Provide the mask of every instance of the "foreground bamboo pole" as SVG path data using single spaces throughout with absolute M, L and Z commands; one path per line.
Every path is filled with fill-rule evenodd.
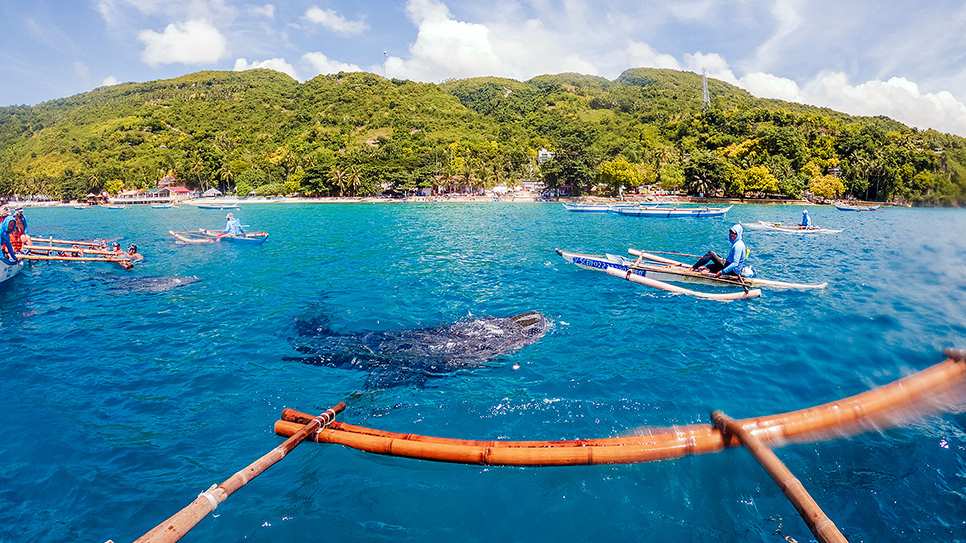
M 336 422 L 308 438 L 313 441 L 339 444 L 376 454 L 435 461 L 487 465 L 545 466 L 554 465 L 582 465 L 651 462 L 716 452 L 741 444 L 735 436 L 725 434 L 710 424 L 702 424 L 647 430 L 647 434 L 610 438 L 584 439 L 564 441 L 525 441 L 467 440 L 391 432 Z M 920 405 L 928 407 L 931 401 L 948 393 L 960 390 L 966 380 L 966 350 L 945 349 L 946 360 L 916 373 L 869 391 L 821 405 L 787 413 L 744 419 L 739 423 L 762 441 L 777 447 L 787 441 L 816 439 L 873 423 L 879 428 L 891 425 L 888 419 L 876 420 L 891 414 L 894 409 Z M 275 426 L 276 434 L 285 437 L 295 434 L 313 416 L 286 408 Z
M 211 487 L 200 495 L 189 505 L 138 539 L 135 543 L 172 543 L 179 540 L 229 496 L 283 458 L 310 435 L 331 423 L 336 415 L 345 409 L 345 403 L 341 402 L 314 419 L 280 445 L 228 479 L 220 485 Z
M 711 416 L 715 427 L 723 432 L 737 437 L 741 443 L 755 458 L 772 478 L 792 504 L 820 543 L 849 543 L 834 524 L 810 495 L 801 483 L 781 461 L 774 452 L 760 441 L 757 437 L 721 411 L 715 411 Z

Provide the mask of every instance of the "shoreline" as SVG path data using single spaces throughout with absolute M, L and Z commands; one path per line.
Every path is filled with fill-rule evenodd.
M 573 197 L 562 197 L 552 201 L 539 200 L 528 194 L 524 196 L 505 196 L 498 198 L 490 196 L 472 196 L 468 195 L 435 197 L 425 196 L 411 197 L 406 200 L 395 198 L 367 196 L 347 197 L 289 197 L 269 199 L 265 198 L 200 198 L 171 202 L 172 204 L 190 206 L 220 204 L 228 205 L 265 204 L 338 204 L 360 203 L 383 204 L 438 203 L 592 203 L 610 204 L 627 203 L 655 204 L 660 203 L 699 204 L 720 204 L 725 205 L 740 204 L 813 206 L 834 205 L 833 203 L 819 203 L 798 199 L 717 198 L 713 197 L 667 196 L 642 195 L 623 198 L 589 196 Z M 73 201 L 68 203 L 60 202 L 9 202 L 3 205 L 10 207 L 71 207 L 89 204 Z M 142 206 L 152 205 L 152 203 L 92 204 L 90 207 L 105 207 L 109 205 Z M 873 202 L 853 201 L 853 205 L 880 205 L 888 208 L 893 205 L 882 202 Z

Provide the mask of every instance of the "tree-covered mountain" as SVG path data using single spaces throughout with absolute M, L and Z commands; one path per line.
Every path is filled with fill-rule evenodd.
M 607 194 L 648 183 L 698 193 L 802 195 L 805 191 L 828 197 L 846 194 L 869 200 L 955 205 L 966 203 L 966 139 L 930 130 L 919 131 L 884 117 L 855 117 L 823 108 L 757 98 L 736 87 L 709 78 L 710 105 L 703 102 L 702 76 L 687 72 L 636 67 L 614 80 L 572 73 L 540 76 L 524 82 L 499 78 L 476 78 L 429 85 L 359 72 L 320 76 L 301 84 L 275 71 L 200 72 L 169 80 L 120 84 L 37 105 L 0 107 L 0 194 L 43 195 L 65 199 L 82 199 L 89 192 L 155 187 L 157 180 L 172 175 L 188 187 L 265 195 L 299 193 L 307 195 L 370 194 L 386 188 L 402 192 L 419 187 L 480 188 L 532 178 L 580 194 L 592 191 Z M 542 147 L 554 152 L 554 158 L 538 166 L 537 153 Z

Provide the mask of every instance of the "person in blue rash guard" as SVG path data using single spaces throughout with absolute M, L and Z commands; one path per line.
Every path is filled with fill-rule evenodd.
M 227 221 L 226 228 L 218 237 L 220 238 L 226 235 L 229 236 L 244 236 L 245 233 L 238 219 L 234 218 L 233 213 L 228 213 L 226 217 Z
M 709 251 L 690 268 L 695 271 L 707 264 L 707 271 L 713 273 L 716 278 L 726 274 L 750 277 L 755 274 L 750 266 L 745 266 L 745 260 L 747 251 L 742 238 L 743 227 L 739 224 L 734 224 L 729 231 L 729 237 L 731 245 L 727 258 L 723 259 L 713 251 Z
M 2 218 L 2 222 L 0 222 L 0 246 L 3 246 L 0 250 L 0 257 L 9 264 L 14 264 L 18 262 L 14 249 L 11 243 L 11 233 L 17 229 L 16 218 L 8 213 L 10 212 L 5 206 L 0 209 L 0 218 Z
M 808 229 L 812 228 L 812 222 L 808 210 L 803 210 L 803 215 L 801 224 L 799 229 Z

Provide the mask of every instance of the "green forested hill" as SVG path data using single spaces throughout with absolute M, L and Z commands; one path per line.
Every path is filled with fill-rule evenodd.
M 806 191 L 828 197 L 850 194 L 863 199 L 946 205 L 966 204 L 966 141 L 962 137 L 912 129 L 884 117 L 853 117 L 827 109 L 759 98 L 726 83 L 709 79 L 710 106 L 703 105 L 701 75 L 671 70 L 629 68 L 615 80 L 573 73 L 539 76 L 525 82 L 499 78 L 456 80 L 437 85 L 387 79 L 366 72 L 320 76 L 301 84 L 275 71 L 200 72 L 169 80 L 120 84 L 37 105 L 0 107 L 0 194 L 41 195 L 74 200 L 93 192 L 154 187 L 158 179 L 172 175 L 188 187 L 265 195 L 298 193 L 310 195 L 369 194 L 385 188 L 402 191 L 418 187 L 479 188 L 531 178 L 577 193 L 610 193 L 648 183 L 698 193 L 802 195 Z M 538 166 L 537 151 L 544 147 L 556 153 L 553 159 Z

